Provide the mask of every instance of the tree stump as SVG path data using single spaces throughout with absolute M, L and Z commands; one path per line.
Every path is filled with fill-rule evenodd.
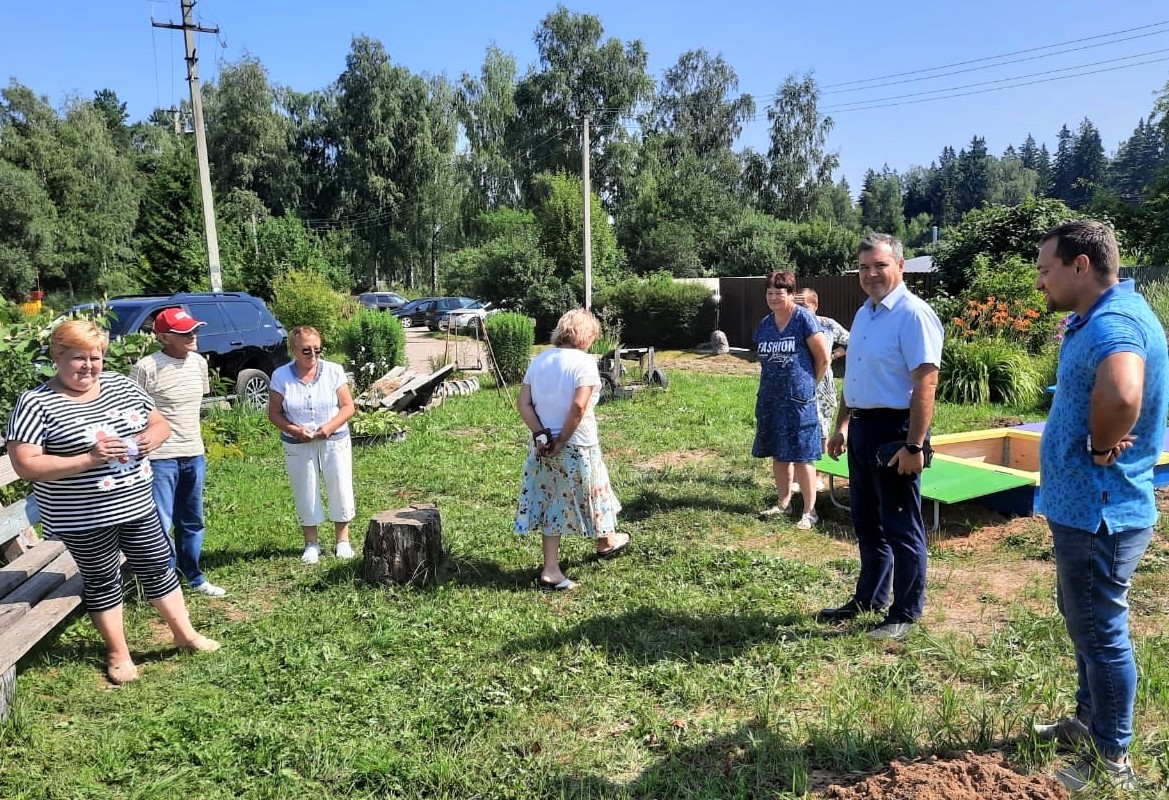
M 384 511 L 374 516 L 370 521 L 363 549 L 363 578 L 369 582 L 387 585 L 391 583 L 406 584 L 416 581 L 423 584 L 437 579 L 444 560 L 441 515 L 434 505 L 413 505 L 409 508 Z

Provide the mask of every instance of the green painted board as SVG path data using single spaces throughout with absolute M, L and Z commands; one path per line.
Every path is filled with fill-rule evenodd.
M 998 472 L 980 467 L 943 459 L 935 458 L 931 466 L 922 473 L 922 497 L 949 504 L 986 496 L 1020 487 L 1034 485 L 1034 479 L 1013 474 Z M 817 470 L 837 477 L 848 478 L 847 456 L 842 456 L 839 461 L 834 461 L 825 454 L 815 465 Z

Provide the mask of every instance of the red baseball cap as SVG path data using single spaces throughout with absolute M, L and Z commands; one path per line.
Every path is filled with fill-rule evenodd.
M 165 333 L 172 332 L 182 334 L 189 333 L 206 324 L 193 318 L 189 313 L 180 308 L 168 308 L 159 313 L 156 317 L 154 323 L 154 333 Z

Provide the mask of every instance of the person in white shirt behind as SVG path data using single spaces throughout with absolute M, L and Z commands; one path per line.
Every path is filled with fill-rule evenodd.
M 574 309 L 562 315 L 552 336 L 552 347 L 536 356 L 527 368 L 518 402 L 519 413 L 533 435 L 523 473 L 515 525 L 518 534 L 539 530 L 543 535 L 543 566 L 537 582 L 539 588 L 557 591 L 571 590 L 578 585 L 563 574 L 558 559 L 560 537 L 568 532 L 596 539 L 596 552 L 600 558 L 612 558 L 629 549 L 630 537 L 616 533 L 616 516 L 622 507 L 614 494 L 601 453 L 594 410 L 600 396 L 601 381 L 596 359 L 586 351 L 599 338 L 600 326 L 595 316 L 586 309 Z
M 172 523 L 177 568 L 187 581 L 190 592 L 221 598 L 227 591 L 207 580 L 199 565 L 205 534 L 203 498 L 206 472 L 205 449 L 201 435 L 200 416 L 202 397 L 210 392 L 207 361 L 197 351 L 197 329 L 206 323 L 195 319 L 183 308 L 168 308 L 159 313 L 154 320 L 154 331 L 163 349 L 144 357 L 131 370 L 130 377 L 152 397 L 158 410 L 170 424 L 171 434 L 150 456 L 154 476 L 152 492 L 163 530 L 169 533 Z

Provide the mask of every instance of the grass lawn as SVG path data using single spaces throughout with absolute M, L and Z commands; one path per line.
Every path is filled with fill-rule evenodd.
M 440 506 L 450 558 L 449 577 L 436 587 L 387 589 L 360 579 L 360 560 L 306 566 L 276 434 L 264 421 L 219 423 L 242 436 L 244 458 L 214 460 L 208 471 L 206 573 L 230 592 L 226 599 L 189 598 L 193 618 L 225 648 L 212 655 L 177 655 L 147 603 L 129 602 L 126 623 L 143 678 L 120 689 L 107 685 L 101 641 L 87 619 L 77 620 L 22 665 L 15 714 L 0 729 L 0 798 L 707 798 L 820 797 L 827 784 L 899 757 L 1000 747 L 1020 771 L 1045 772 L 1063 759 L 1025 734 L 1032 720 L 1068 712 L 1076 682 L 1070 646 L 1054 607 L 1049 537 L 1037 519 L 1002 520 L 971 504 L 943 509 L 944 539 L 933 548 L 926 617 L 905 643 L 876 645 L 864 635 L 866 620 L 834 627 L 816 624 L 813 612 L 849 596 L 858 566 L 848 519 L 823 501 L 821 528 L 803 533 L 788 521 L 763 523 L 754 515 L 773 500 L 768 463 L 750 458 L 756 378 L 677 369 L 666 393 L 646 392 L 600 407 L 601 441 L 634 546 L 626 557 L 598 563 L 585 540 L 565 540 L 564 565 L 581 588 L 564 596 L 534 591 L 540 543 L 513 535 L 510 524 L 528 435 L 509 395 L 486 389 L 410 419 L 407 442 L 355 450 L 356 545 L 373 513 L 421 501 Z M 1165 628 L 1169 553 L 1162 534 L 1137 575 L 1131 600 L 1141 672 L 1134 755 L 1150 786 L 1169 777 L 1169 642 Z M 989 406 L 939 411 L 937 432 L 980 427 L 993 417 L 1037 415 Z M 322 528 L 322 544 L 331 553 L 331 532 Z

